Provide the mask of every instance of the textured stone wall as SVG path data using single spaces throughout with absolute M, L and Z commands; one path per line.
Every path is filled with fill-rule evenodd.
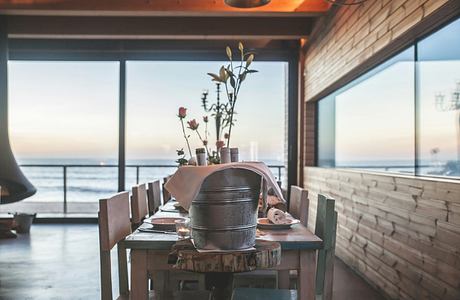
M 317 23 L 309 40 L 309 47 L 306 54 L 305 67 L 305 97 L 307 101 L 313 97 L 369 58 L 401 35 L 448 1 L 449 0 L 369 0 L 362 5 L 340 8 L 333 14 L 324 18 Z
M 314 227 L 316 212 L 317 193 L 327 194 L 335 199 L 338 221 L 336 255 L 389 297 L 393 299 L 460 299 L 460 182 L 452 180 L 435 180 L 404 176 L 396 176 L 347 170 L 306 167 L 304 171 L 305 178 L 304 185 L 309 192 L 310 205 L 309 218 L 309 226 Z

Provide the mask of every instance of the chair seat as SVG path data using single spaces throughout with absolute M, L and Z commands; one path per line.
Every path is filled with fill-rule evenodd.
M 176 291 L 166 294 L 161 297 L 159 293 L 153 291 L 149 291 L 149 295 L 148 299 L 151 300 L 192 300 L 190 299 L 197 300 L 211 300 L 211 292 L 209 291 Z M 134 300 L 129 296 L 131 295 L 121 295 L 116 299 L 119 300 Z
M 233 274 L 233 288 L 264 288 L 273 289 L 278 287 L 277 272 L 276 270 L 256 270 L 251 272 L 237 273 Z
M 233 291 L 231 300 L 297 300 L 297 290 L 277 289 L 270 289 L 248 288 L 237 288 L 233 290 Z

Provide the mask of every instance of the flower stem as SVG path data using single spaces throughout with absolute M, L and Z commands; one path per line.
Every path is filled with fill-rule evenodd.
M 230 148 L 230 141 L 232 128 L 233 122 L 234 109 L 236 101 L 236 95 L 234 95 L 233 101 L 231 109 L 230 121 L 228 137 L 227 142 L 227 147 Z
M 210 153 L 208 149 L 207 145 L 204 145 L 204 141 L 201 136 L 198 130 L 196 130 L 196 132 L 199 138 L 205 147 L 208 157 L 210 157 Z
M 180 118 L 182 127 L 183 134 L 186 141 L 186 142 L 190 156 L 191 159 L 192 155 L 192 154 L 189 142 L 185 132 L 185 128 L 183 120 L 183 118 Z

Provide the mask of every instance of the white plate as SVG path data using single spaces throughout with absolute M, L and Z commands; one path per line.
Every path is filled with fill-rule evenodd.
M 261 229 L 277 230 L 284 229 L 290 229 L 292 225 L 300 223 L 300 221 L 295 219 L 287 219 L 288 223 L 284 224 L 275 224 L 268 220 L 268 218 L 258 218 L 257 223 L 257 227 Z

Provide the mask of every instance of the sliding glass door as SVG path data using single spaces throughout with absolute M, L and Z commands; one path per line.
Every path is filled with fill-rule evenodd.
M 214 61 L 160 61 L 156 60 L 100 61 L 42 61 L 20 60 L 9 62 L 9 117 L 10 137 L 14 153 L 26 175 L 38 190 L 36 195 L 18 203 L 0 206 L 0 212 L 17 211 L 35 213 L 96 213 L 98 200 L 119 191 L 121 186 L 128 191 L 134 184 L 159 179 L 174 172 L 177 167 L 177 149 L 183 149 L 188 152 L 178 117 L 178 107 L 187 107 L 187 121 L 196 119 L 203 139 L 207 140 L 210 151 L 216 149 L 216 138 L 213 112 L 204 110 L 202 100 L 203 92 L 207 92 L 208 107 L 216 102 L 218 87 L 206 73 L 217 72 L 224 62 Z M 276 61 L 253 62 L 253 67 L 259 73 L 249 74 L 241 89 L 236 107 L 236 118 L 232 133 L 232 147 L 238 147 L 241 161 L 259 160 L 268 163 L 276 177 L 286 185 L 287 181 L 286 162 L 288 125 L 287 120 L 288 95 L 287 90 L 288 62 Z M 196 133 L 186 129 L 192 152 L 204 145 Z M 223 84 L 219 88 L 220 102 L 227 102 Z M 223 129 L 220 134 L 223 141 L 228 129 Z M 203 117 L 208 117 L 207 131 Z
M 9 66 L 9 118 L 10 138 L 14 152 L 26 175 L 37 189 L 37 195 L 17 203 L 14 207 L 0 206 L 3 211 L 17 211 L 40 212 L 64 212 L 93 213 L 97 211 L 97 200 L 117 191 L 118 114 L 119 62 L 23 61 L 10 61 Z
M 216 140 L 214 120 L 211 112 L 206 112 L 202 106 L 202 93 L 208 91 L 207 99 L 209 106 L 217 101 L 217 86 L 206 73 L 217 72 L 224 62 L 184 61 L 127 61 L 127 151 L 127 177 L 126 186 L 165 176 L 174 172 L 175 162 L 177 158 L 176 149 L 183 149 L 188 152 L 178 116 L 178 108 L 182 106 L 187 108 L 187 120 L 196 119 L 199 124 L 199 131 L 202 138 L 207 140 L 210 151 L 214 150 Z M 287 62 L 255 62 L 253 68 L 259 70 L 259 73 L 250 74 L 242 86 L 236 109 L 237 113 L 231 146 L 239 147 L 241 160 L 262 160 L 271 165 L 280 167 L 272 167 L 276 177 L 285 177 L 284 167 L 286 86 L 286 76 Z M 196 132 L 187 131 L 193 156 L 196 148 L 203 146 Z M 224 90 L 224 86 L 220 86 L 220 101 L 226 101 Z M 207 130 L 203 119 L 206 115 L 209 119 Z M 136 165 L 144 166 L 136 172 Z M 208 131 L 208 138 L 204 137 Z

